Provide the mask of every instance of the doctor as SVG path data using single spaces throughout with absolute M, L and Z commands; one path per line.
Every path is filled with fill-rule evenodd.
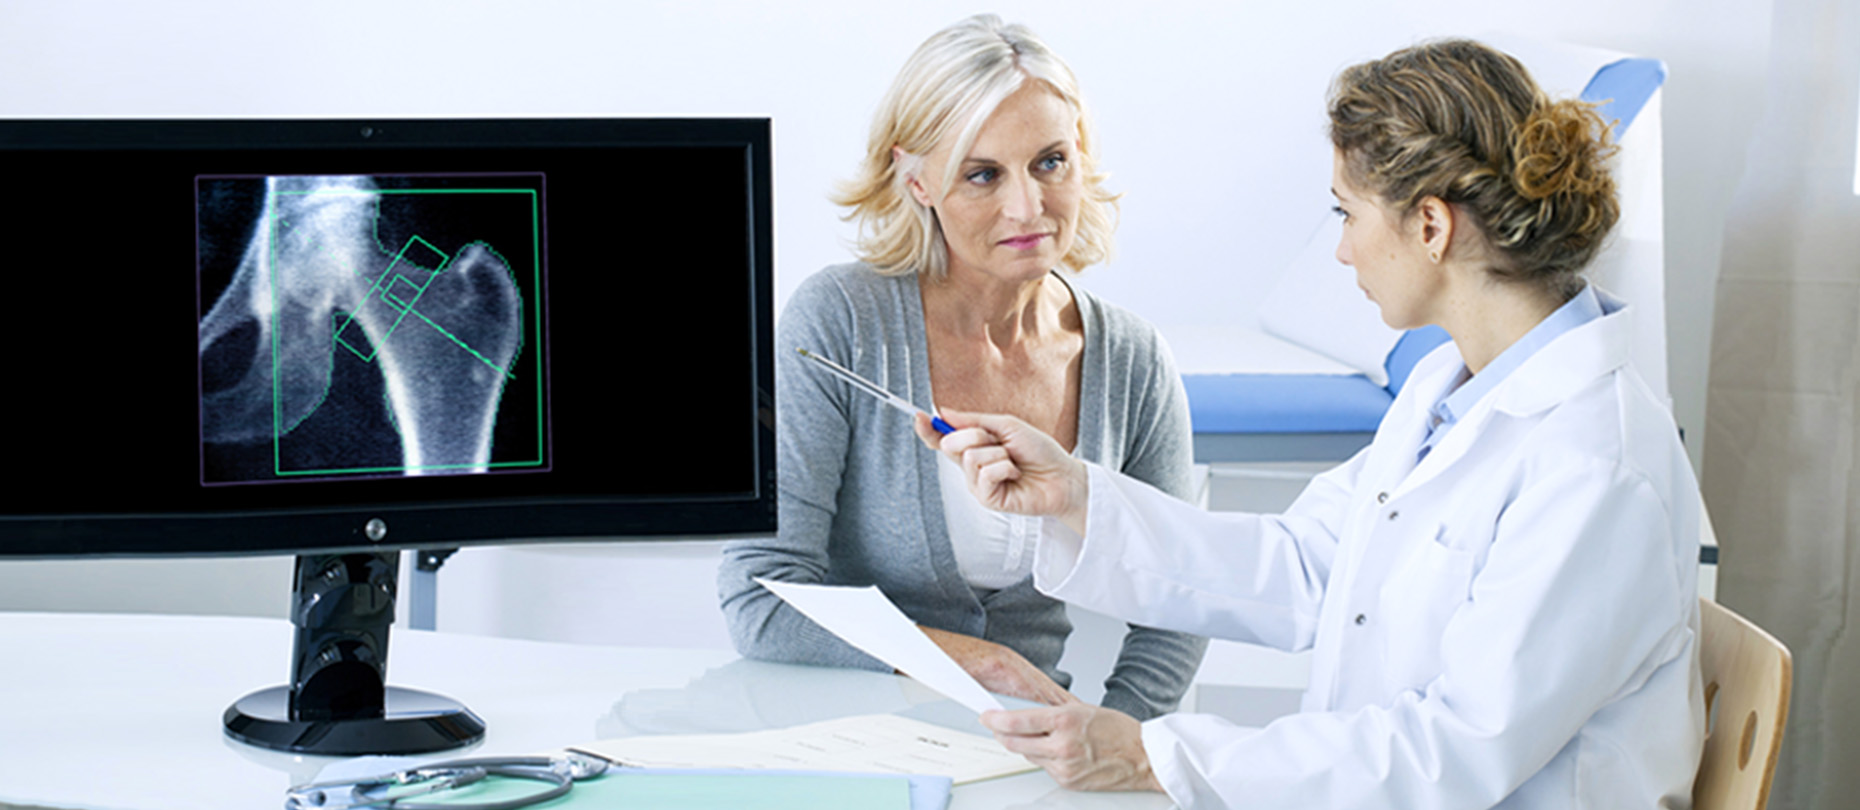
M 1669 414 L 1628 363 L 1631 309 L 1580 279 L 1618 215 L 1604 124 L 1585 103 L 1547 100 L 1517 60 L 1472 41 L 1437 41 L 1344 70 L 1329 102 L 1337 213 L 1346 220 L 1338 254 L 1393 328 L 1440 324 L 1455 339 L 1421 362 L 1365 451 L 1314 481 L 1282 516 L 1203 512 L 1115 472 L 1071 458 L 1050 438 L 1012 417 L 943 412 L 959 431 L 939 438 L 920 417 L 921 438 L 960 461 L 975 496 L 992 509 L 1045 517 L 1033 569 L 1040 590 L 1132 621 L 1312 653 L 1312 678 L 1300 712 L 1258 729 L 1208 716 L 1175 713 L 1141 723 L 1100 706 L 1072 705 L 983 714 L 982 722 L 1069 788 L 1162 790 L 1183 807 L 1620 808 L 1686 807 L 1704 736 L 1697 660 L 1696 550 L 1701 510 L 1696 485 Z

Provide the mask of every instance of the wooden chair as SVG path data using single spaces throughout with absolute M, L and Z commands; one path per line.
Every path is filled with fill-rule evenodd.
M 1789 709 L 1792 657 L 1785 645 L 1756 625 L 1709 599 L 1701 599 L 1701 630 L 1700 657 L 1708 726 L 1701 763 L 1693 790 L 1694 810 L 1761 810 L 1765 808 Z

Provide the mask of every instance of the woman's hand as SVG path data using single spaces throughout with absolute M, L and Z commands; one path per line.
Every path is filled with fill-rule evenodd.
M 1141 742 L 1141 725 L 1133 718 L 1118 711 L 1080 703 L 1056 707 L 1004 712 L 988 710 L 979 719 L 1008 750 L 1021 754 L 1044 769 L 1063 787 L 1075 790 L 1144 790 L 1162 792 Z
M 988 691 L 1053 706 L 1079 702 L 1077 698 L 1011 648 L 975 637 L 928 627 L 919 626 L 923 632 Z
M 1013 416 L 973 414 L 944 410 L 940 416 L 957 430 L 943 437 L 934 430 L 928 416 L 920 413 L 914 421 L 917 433 L 927 446 L 944 453 L 959 464 L 974 496 L 987 508 L 1016 514 L 1057 517 L 1076 532 L 1084 534 L 1088 497 L 1088 477 L 1085 465 L 1065 451 L 1055 440 Z

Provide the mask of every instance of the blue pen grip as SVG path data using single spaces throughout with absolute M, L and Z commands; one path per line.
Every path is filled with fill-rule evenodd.
M 947 435 L 954 432 L 954 428 L 938 416 L 932 415 L 932 422 L 933 428 L 943 435 Z

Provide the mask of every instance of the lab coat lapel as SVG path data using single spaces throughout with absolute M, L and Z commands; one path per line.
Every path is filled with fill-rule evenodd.
M 1399 497 L 1424 485 L 1465 456 L 1477 437 L 1485 432 L 1494 412 L 1492 407 L 1495 391 L 1488 395 L 1456 423 L 1426 457 L 1421 459 L 1395 489 L 1391 496 Z M 1512 382 L 1508 377 L 1506 384 Z
M 1464 364 L 1454 343 L 1449 342 L 1438 348 L 1418 363 L 1408 385 L 1393 403 L 1378 430 L 1365 480 L 1376 482 L 1377 490 L 1397 494 L 1407 488 L 1417 469 L 1416 462 L 1420 447 L 1427 437 L 1427 410 L 1444 395 Z M 1439 452 L 1437 448 L 1428 455 L 1430 459 Z

